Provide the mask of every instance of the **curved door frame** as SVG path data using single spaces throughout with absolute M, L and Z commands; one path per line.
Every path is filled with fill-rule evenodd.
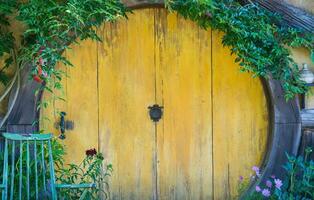
M 269 122 L 269 132 L 268 151 L 266 152 L 262 166 L 263 172 L 261 180 L 264 182 L 270 175 L 275 174 L 280 177 L 283 176 L 284 171 L 282 166 L 287 160 L 284 152 L 294 155 L 296 155 L 300 144 L 301 134 L 301 122 L 300 111 L 297 98 L 292 99 L 287 102 L 284 97 L 284 92 L 280 81 L 275 80 L 271 78 L 267 79 L 261 78 L 262 82 L 269 107 L 269 113 L 270 117 Z M 30 66 L 25 66 L 21 73 L 21 81 L 22 87 L 20 90 L 18 97 L 11 114 L 8 119 L 7 131 L 18 132 L 30 132 L 39 130 L 39 124 L 33 125 L 33 122 L 39 119 L 40 110 L 37 109 L 37 105 L 41 101 L 42 91 L 36 98 L 34 95 L 34 91 L 41 88 L 41 84 L 36 83 L 28 79 L 31 68 Z M 164 4 L 162 0 L 157 0 L 153 2 L 148 0 L 124 0 L 124 2 L 129 8 L 133 9 L 155 7 L 164 7 Z M 246 191 L 249 192 L 254 190 L 254 186 L 259 183 L 255 183 Z

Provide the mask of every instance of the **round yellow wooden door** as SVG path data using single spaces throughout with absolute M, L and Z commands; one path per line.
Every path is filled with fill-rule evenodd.
M 66 159 L 70 162 L 78 162 L 83 158 L 85 149 L 96 148 L 103 153 L 106 161 L 112 163 L 114 170 L 110 182 L 110 199 L 179 199 L 229 199 L 236 196 L 238 177 L 249 175 L 251 166 L 261 164 L 266 147 L 268 132 L 268 113 L 266 99 L 260 79 L 253 79 L 250 74 L 240 73 L 238 65 L 234 63 L 234 57 L 230 55 L 230 51 L 221 45 L 221 34 L 207 30 L 200 29 L 196 24 L 161 9 L 143 9 L 134 11 L 127 20 L 122 20 L 115 24 L 108 23 L 98 30 L 104 43 L 86 41 L 65 53 L 76 67 L 65 69 L 69 77 L 63 80 L 65 87 L 64 94 L 66 102 L 55 101 L 53 106 L 42 110 L 42 116 L 50 118 L 49 122 L 42 121 L 41 128 L 59 134 L 52 124 L 59 119 L 57 114 L 52 115 L 52 110 L 67 112 L 67 119 L 74 121 L 74 130 L 68 130 L 64 142 L 67 146 L 69 155 Z M 156 104 L 163 106 L 163 113 L 159 122 L 153 122 L 150 117 L 148 107 Z M 48 99 L 49 95 L 44 93 L 44 99 Z

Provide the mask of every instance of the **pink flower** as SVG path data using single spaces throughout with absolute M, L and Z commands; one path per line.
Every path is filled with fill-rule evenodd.
M 274 179 L 275 185 L 276 188 L 280 190 L 282 185 L 283 185 L 282 181 L 279 179 Z
M 253 166 L 252 169 L 256 174 L 257 177 L 260 177 L 261 176 L 259 167 L 255 166 Z
M 255 187 L 256 192 L 261 192 L 261 188 L 258 186 Z
M 244 176 L 240 176 L 239 179 L 240 182 L 242 182 L 244 178 L 242 177 Z
M 258 168 L 260 167 L 254 166 L 252 168 L 253 171 L 258 172 L 259 172 L 260 169 Z
M 271 175 L 271 178 L 275 179 L 276 178 L 275 175 Z
M 266 186 L 269 188 L 273 187 L 272 186 L 272 182 L 268 180 L 266 182 Z
M 269 190 L 267 189 L 263 189 L 262 194 L 264 197 L 269 197 L 271 195 Z

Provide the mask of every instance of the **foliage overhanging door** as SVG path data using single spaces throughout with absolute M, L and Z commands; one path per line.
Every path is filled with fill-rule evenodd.
M 63 80 L 65 101 L 55 101 L 52 106 L 41 111 L 42 119 L 48 117 L 50 121 L 42 120 L 41 125 L 42 129 L 59 134 L 54 124 L 60 121 L 59 114 L 52 115 L 52 109 L 67 112 L 66 120 L 74 121 L 74 130 L 66 130 L 67 139 L 63 140 L 68 152 L 67 161 L 79 163 L 84 155 L 86 149 L 95 148 L 103 153 L 107 162 L 112 162 L 114 171 L 109 183 L 112 199 L 195 199 L 228 199 L 236 196 L 239 175 L 249 176 L 251 166 L 260 164 L 267 146 L 268 118 L 267 102 L 260 79 L 253 79 L 249 73 L 239 73 L 239 66 L 235 64 L 228 48 L 223 47 L 221 43 L 221 34 L 201 29 L 195 24 L 163 9 L 140 9 L 129 15 L 129 21 L 123 20 L 116 23 L 107 23 L 97 32 L 102 36 L 103 44 L 85 40 L 81 45 L 73 45 L 71 50 L 66 51 L 64 55 L 74 64 L 74 68 L 64 68 L 69 77 Z M 164 113 L 161 120 L 156 124 L 150 119 L 148 107 L 156 104 L 163 106 Z M 45 93 L 42 99 L 47 100 L 50 94 Z

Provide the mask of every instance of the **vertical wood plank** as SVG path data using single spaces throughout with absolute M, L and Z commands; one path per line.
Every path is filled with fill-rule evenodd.
M 251 169 L 253 165 L 260 165 L 267 146 L 268 130 L 268 124 L 269 118 L 267 104 L 261 81 L 257 78 L 253 79 L 251 74 L 247 73 L 241 73 L 239 70 L 239 65 L 234 62 L 235 56 L 231 56 L 229 49 L 222 46 L 221 41 L 222 34 L 213 31 L 213 47 L 212 51 L 213 71 L 213 127 L 214 183 L 214 199 L 228 199 L 236 195 L 237 186 L 240 175 L 248 177 L 252 173 Z
M 158 159 L 158 190 L 160 199 L 175 199 L 179 200 L 184 199 L 212 199 L 212 123 L 211 100 L 211 31 L 206 31 L 201 29 L 194 23 L 184 19 L 174 14 L 170 14 L 165 10 L 156 10 L 155 18 L 156 20 L 156 43 L 157 95 L 157 103 L 164 105 L 164 116 L 161 122 L 157 123 Z
M 67 154 L 66 159 L 67 163 L 80 163 L 85 156 L 85 150 L 92 148 L 98 149 L 98 100 L 97 96 L 98 91 L 97 87 L 97 45 L 95 41 L 87 40 L 78 45 L 73 44 L 70 49 L 65 52 L 66 57 L 71 61 L 74 67 L 65 67 L 60 64 L 58 68 L 66 71 L 66 76 L 62 82 L 64 88 L 60 91 L 56 91 L 56 95 L 59 97 L 64 98 L 65 101 L 58 99 L 51 99 L 51 95 L 45 93 L 43 97 L 44 100 L 48 100 L 50 104 L 47 109 L 43 108 L 41 111 L 41 129 L 47 132 L 53 132 L 57 137 L 60 133 L 60 130 L 55 127 L 55 123 L 59 123 L 60 119 L 60 112 L 62 111 L 66 112 L 65 120 L 66 119 L 74 122 L 74 129 L 65 131 L 66 139 L 61 142 L 66 145 Z
M 67 160 L 70 162 L 80 163 L 85 156 L 85 150 L 93 148 L 98 149 L 98 102 L 97 95 L 98 91 L 97 78 L 97 43 L 91 40 L 87 40 L 78 45 L 73 45 L 71 50 L 67 51 L 67 57 L 75 67 L 69 67 L 67 71 L 68 79 L 67 77 L 66 100 L 67 106 L 65 119 L 70 120 L 74 122 L 74 130 L 66 130 L 66 138 L 63 143 L 67 146 L 68 155 Z
M 104 154 L 106 160 L 112 162 L 114 170 L 112 177 L 110 179 L 110 189 L 111 199 L 156 199 L 155 185 L 154 160 L 155 129 L 154 124 L 150 121 L 148 113 L 148 106 L 154 104 L 155 100 L 154 41 L 154 30 L 153 9 L 145 9 L 130 15 L 128 21 L 123 20 L 114 24 L 107 24 L 99 30 L 100 34 L 104 42 L 98 46 L 99 78 L 99 127 L 100 149 Z

